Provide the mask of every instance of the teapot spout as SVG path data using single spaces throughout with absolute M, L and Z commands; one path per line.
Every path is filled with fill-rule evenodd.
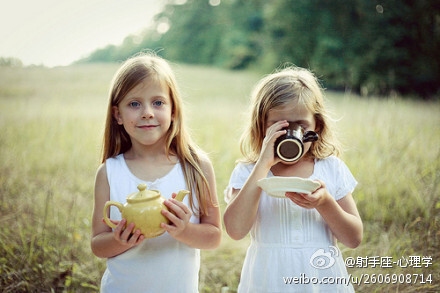
M 190 193 L 188 190 L 180 190 L 182 191 L 178 191 L 180 192 L 176 195 L 175 200 L 179 200 L 178 201 L 182 202 L 185 196 Z

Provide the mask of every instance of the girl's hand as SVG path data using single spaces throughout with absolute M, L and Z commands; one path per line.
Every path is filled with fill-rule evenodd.
M 331 196 L 328 192 L 325 186 L 325 183 L 319 180 L 315 180 L 318 181 L 321 185 L 321 186 L 311 194 L 307 194 L 292 192 L 286 192 L 286 196 L 296 204 L 304 208 L 309 209 L 316 208 L 320 206 L 326 202 Z
M 141 233 L 139 229 L 133 232 L 135 225 L 134 223 L 130 223 L 124 230 L 124 227 L 126 223 L 126 219 L 122 219 L 121 221 L 112 221 L 113 223 L 117 225 L 113 233 L 114 238 L 120 245 L 125 246 L 129 248 L 133 247 L 141 243 L 144 239 L 144 235 L 141 235 Z
M 172 195 L 173 198 L 165 201 L 164 204 L 168 207 L 170 211 L 164 209 L 160 212 L 172 222 L 171 226 L 162 222 L 161 227 L 165 229 L 172 237 L 176 236 L 183 232 L 187 226 L 192 215 L 191 210 L 183 203 L 174 199 L 176 195 L 174 192 Z
M 290 124 L 286 120 L 282 120 L 275 123 L 266 129 L 266 133 L 262 145 L 260 156 L 257 162 L 258 163 L 266 165 L 269 168 L 281 161 L 281 159 L 275 156 L 274 146 L 276 139 L 285 134 L 287 130 L 282 130 Z

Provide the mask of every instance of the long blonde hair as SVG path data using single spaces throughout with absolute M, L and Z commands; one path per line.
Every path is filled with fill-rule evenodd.
M 181 163 L 186 183 L 189 189 L 194 191 L 195 195 L 190 196 L 190 205 L 193 212 L 199 215 L 207 215 L 208 200 L 212 202 L 211 192 L 206 178 L 200 166 L 201 162 L 200 157 L 201 151 L 191 140 L 184 127 L 182 111 L 183 104 L 173 71 L 167 61 L 158 56 L 150 52 L 137 55 L 125 61 L 116 73 L 111 84 L 104 134 L 102 154 L 102 162 L 105 163 L 106 159 L 114 157 L 129 150 L 132 146 L 130 137 L 123 127 L 118 124 L 112 113 L 112 108 L 120 103 L 129 91 L 146 79 L 153 79 L 162 81 L 168 87 L 172 105 L 173 121 L 166 135 L 166 152 L 168 156 L 173 155 L 177 156 Z M 199 204 L 199 209 L 195 212 L 194 196 L 197 200 Z
M 240 141 L 240 148 L 246 162 L 254 163 L 258 160 L 265 134 L 266 123 L 268 112 L 272 109 L 283 106 L 292 101 L 296 101 L 306 106 L 309 111 L 312 112 L 316 122 L 316 131 L 319 136 L 318 141 L 312 143 L 311 147 L 308 153 L 309 156 L 320 159 L 333 155 L 339 156 L 341 152 L 340 146 L 329 125 L 331 121 L 324 105 L 323 91 L 319 84 L 316 77 L 309 71 L 305 69 L 293 66 L 289 66 L 265 77 L 255 86 L 252 96 L 252 100 L 249 124 L 243 134 Z

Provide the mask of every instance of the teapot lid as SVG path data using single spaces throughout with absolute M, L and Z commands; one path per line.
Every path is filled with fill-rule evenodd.
M 131 194 L 127 197 L 127 202 L 129 202 L 134 203 L 148 200 L 153 199 L 160 196 L 160 192 L 156 190 L 147 190 L 147 185 L 145 184 L 139 184 L 137 187 L 139 191 Z

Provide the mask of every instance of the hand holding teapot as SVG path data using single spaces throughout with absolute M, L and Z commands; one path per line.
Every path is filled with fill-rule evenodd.
M 127 197 L 127 201 L 124 205 L 118 202 L 112 201 L 106 202 L 103 212 L 105 223 L 112 228 L 116 228 L 116 225 L 108 218 L 107 213 L 108 208 L 113 205 L 117 207 L 122 214 L 122 218 L 126 220 L 125 224 L 125 228 L 127 228 L 127 223 L 134 223 L 135 225 L 132 231 L 139 229 L 142 235 L 146 238 L 153 238 L 161 235 L 166 231 L 162 224 L 163 223 L 169 226 L 170 222 L 161 212 L 164 208 L 174 214 L 164 203 L 165 199 L 162 197 L 159 191 L 155 190 L 147 190 L 147 184 L 139 184 L 137 187 L 139 191 L 131 194 Z M 181 190 L 174 199 L 181 202 L 186 195 L 190 193 L 188 190 Z

